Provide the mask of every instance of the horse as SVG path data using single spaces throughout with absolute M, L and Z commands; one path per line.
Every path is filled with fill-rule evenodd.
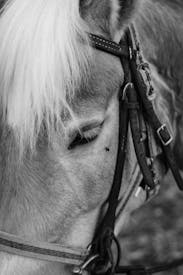
M 0 153 L 1 157 L 0 236 L 2 246 L 2 231 L 6 237 L 16 236 L 13 243 L 13 237 L 9 241 L 11 247 L 9 251 L 0 251 L 0 275 L 22 274 L 41 275 L 71 274 L 73 269 L 70 264 L 36 258 L 11 252 L 17 239 L 26 240 L 19 248 L 31 247 L 32 242 L 42 249 L 41 243 L 46 243 L 47 250 L 59 245 L 67 247 L 65 253 L 86 249 L 91 242 L 96 228 L 104 214 L 113 179 L 118 148 L 119 114 L 118 92 L 125 79 L 124 69 L 116 56 L 98 50 L 91 46 L 88 33 L 119 43 L 129 25 L 133 22 L 143 49 L 144 56 L 151 63 L 153 83 L 157 91 L 154 107 L 159 117 L 167 124 L 172 135 L 182 143 L 180 133 L 182 125 L 182 92 L 177 91 L 174 82 L 181 87 L 182 65 L 179 58 L 182 50 L 181 2 L 141 0 L 136 1 L 120 0 L 74 0 L 8 0 L 2 2 L 0 21 L 0 86 L 1 130 Z M 146 201 L 146 190 L 138 187 L 142 180 L 142 174 L 136 158 L 130 130 L 128 134 L 122 186 L 120 192 L 115 232 L 118 235 L 126 220 L 127 215 Z M 121 214 L 121 206 L 129 185 L 135 182 L 135 187 L 127 206 Z M 154 163 L 160 179 L 165 173 L 164 163 L 158 159 L 159 151 L 157 148 Z M 181 156 L 174 145 L 179 160 Z M 172 39 L 172 44 L 166 42 Z

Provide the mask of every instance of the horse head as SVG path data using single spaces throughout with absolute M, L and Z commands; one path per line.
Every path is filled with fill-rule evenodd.
M 119 110 L 118 93 L 124 81 L 124 70 L 118 57 L 93 48 L 87 33 L 92 33 L 109 40 L 119 42 L 131 20 L 134 20 L 143 1 L 95 0 L 78 1 L 68 0 L 8 0 L 1 9 L 0 26 L 0 91 L 1 113 L 1 137 L 0 146 L 1 161 L 0 230 L 29 241 L 58 244 L 77 249 L 86 248 L 91 241 L 96 227 L 105 211 L 105 203 L 109 195 L 114 175 L 118 145 L 119 119 Z M 135 209 L 146 200 L 146 189 L 136 195 L 138 187 L 142 180 L 142 175 L 135 154 L 130 130 L 128 134 L 127 153 L 120 195 L 116 227 L 116 235 L 120 231 L 126 214 Z M 70 272 L 70 266 L 17 256 L 1 252 L 0 259 L 0 275 L 25 274 L 66 274 Z M 120 209 L 129 185 L 136 182 L 129 203 L 121 215 Z M 157 167 L 161 168 L 158 160 Z

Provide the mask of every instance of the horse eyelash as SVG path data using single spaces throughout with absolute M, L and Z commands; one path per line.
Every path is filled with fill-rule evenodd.
M 74 139 L 71 143 L 68 148 L 68 150 L 72 150 L 73 149 L 77 146 L 79 146 L 87 144 L 95 140 L 98 136 L 97 134 L 93 135 L 94 136 L 89 136 L 87 137 L 82 134 L 78 133 Z
M 77 146 L 81 146 L 90 143 L 96 139 L 99 135 L 104 122 L 103 122 L 100 124 L 93 128 L 88 130 L 88 127 L 86 131 L 78 131 L 73 140 L 70 144 L 68 148 L 68 150 L 72 150 L 73 149 Z

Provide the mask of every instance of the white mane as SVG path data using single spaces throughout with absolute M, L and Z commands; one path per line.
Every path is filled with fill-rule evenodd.
M 72 97 L 74 91 L 79 85 L 84 73 L 87 69 L 89 54 L 89 49 L 87 42 L 86 29 L 82 20 L 79 14 L 79 4 L 78 0 L 8 0 L 2 12 L 0 19 L 0 99 L 3 111 L 4 119 L 9 126 L 13 129 L 19 143 L 20 147 L 29 144 L 33 149 L 43 120 L 51 132 L 55 120 L 59 124 L 61 119 L 60 116 L 63 106 L 67 106 L 66 99 L 66 95 Z M 87 43 L 85 47 L 80 43 Z

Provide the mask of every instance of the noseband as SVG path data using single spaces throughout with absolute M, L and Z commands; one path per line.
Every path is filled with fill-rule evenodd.
M 153 90 L 150 79 L 149 69 L 147 63 L 144 63 L 133 25 L 126 32 L 119 44 L 93 34 L 89 34 L 91 46 L 99 50 L 118 57 L 121 61 L 124 72 L 124 83 L 119 92 L 118 98 L 119 100 L 119 126 L 118 149 L 116 165 L 112 187 L 108 199 L 108 208 L 102 221 L 96 229 L 92 243 L 87 250 L 80 250 L 61 246 L 56 244 L 28 241 L 13 235 L 4 232 L 0 232 L 0 250 L 11 254 L 48 261 L 58 262 L 75 266 L 74 271 L 75 274 L 81 274 L 85 271 L 98 275 L 119 273 L 132 275 L 145 274 L 154 274 L 183 264 L 183 258 L 171 263 L 158 265 L 152 268 L 148 268 L 141 266 L 119 266 L 120 256 L 120 247 L 114 233 L 116 213 L 123 174 L 126 155 L 126 148 L 129 125 L 130 125 L 136 156 L 143 176 L 143 184 L 138 188 L 143 188 L 148 193 L 154 192 L 158 184 L 156 174 L 154 170 L 154 162 L 149 149 L 142 138 L 142 130 L 139 117 L 143 117 L 144 125 L 150 125 L 154 132 L 158 144 L 162 149 L 166 164 L 171 170 L 179 188 L 183 191 L 183 181 L 177 168 L 171 148 L 172 137 L 165 124 L 162 124 L 155 113 L 152 102 L 153 94 Z M 131 194 L 137 186 L 131 186 L 128 198 L 121 207 L 124 208 L 129 200 Z M 117 256 L 113 255 L 112 248 L 115 243 Z

